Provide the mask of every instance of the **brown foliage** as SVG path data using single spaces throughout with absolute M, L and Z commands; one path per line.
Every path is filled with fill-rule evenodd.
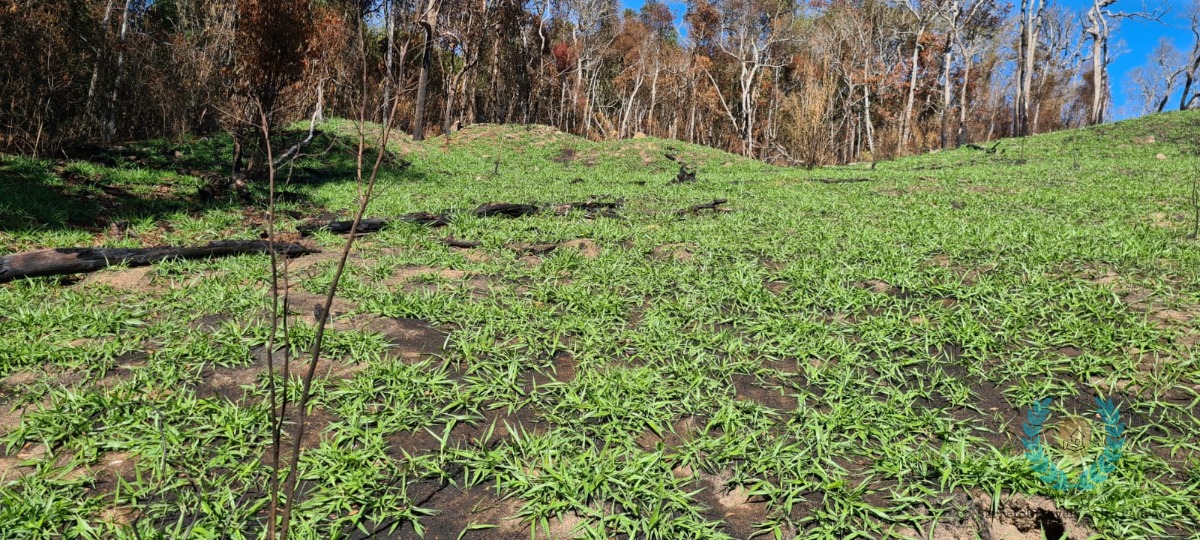
M 541 123 L 595 138 L 628 136 L 638 132 L 746 152 L 760 159 L 809 164 L 852 161 L 939 147 L 945 118 L 955 132 L 962 111 L 965 142 L 1010 135 L 1014 125 L 1010 84 L 1013 68 L 1002 27 L 1011 17 L 1005 9 L 993 8 L 956 26 L 964 43 L 945 54 L 951 36 L 945 23 L 930 24 L 917 41 L 914 17 L 897 3 L 810 1 L 801 15 L 773 16 L 780 3 L 763 0 L 697 0 L 683 16 L 688 40 L 680 39 L 667 5 L 654 1 L 622 17 L 603 0 L 567 0 L 551 3 L 444 1 L 434 24 L 423 125 L 433 136 L 456 125 L 483 122 Z M 253 127 L 264 113 L 271 126 L 315 116 L 358 116 L 357 103 L 370 103 L 368 116 L 382 121 L 385 91 L 399 99 L 397 124 L 413 121 L 416 83 L 422 61 L 424 2 L 389 0 L 173 0 L 85 0 L 54 2 L 0 1 L 0 150 L 39 154 L 78 142 L 229 130 L 253 167 L 257 161 Z M 1029 110 L 1038 132 L 1069 127 L 1079 118 L 1088 79 L 1062 52 L 1076 31 L 1068 29 L 1048 36 L 1037 66 Z M 909 145 L 899 145 L 914 51 L 918 52 Z M 385 17 L 393 18 L 393 41 L 386 40 Z M 741 27 L 758 45 L 737 37 Z M 742 17 L 743 8 L 763 16 Z M 388 64 L 395 81 L 385 82 Z

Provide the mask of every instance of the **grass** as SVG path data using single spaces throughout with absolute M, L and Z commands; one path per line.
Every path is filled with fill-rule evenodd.
M 470 208 L 488 201 L 559 203 L 597 198 L 625 198 L 619 218 L 546 215 L 512 219 L 459 216 L 444 230 L 401 225 L 363 239 L 355 248 L 314 392 L 312 412 L 318 433 L 304 443 L 296 534 L 301 538 L 411 537 L 444 538 L 914 538 L 972 530 L 970 516 L 1016 496 L 1053 500 L 1066 518 L 1106 538 L 1194 537 L 1200 526 L 1200 364 L 1195 352 L 1200 312 L 1200 250 L 1190 234 L 1191 192 L 1200 162 L 1189 142 L 1200 132 L 1200 113 L 1178 113 L 1001 143 L 995 155 L 965 148 L 877 164 L 806 171 L 771 167 L 713 150 L 655 138 L 595 144 L 544 128 L 473 126 L 453 136 L 394 147 L 413 165 L 386 170 L 370 216 Z M 263 535 L 269 432 L 262 355 L 269 327 L 268 263 L 249 256 L 105 271 L 81 280 L 42 277 L 0 287 L 0 538 L 255 538 Z M 262 211 L 198 198 L 204 175 L 221 171 L 229 143 L 215 140 L 135 143 L 90 162 L 0 158 L 0 255 L 37 248 L 85 245 L 133 246 L 257 237 Z M 1019 438 L 1025 410 L 1038 399 L 1055 398 L 1051 419 L 1090 414 L 1094 396 L 1114 397 L 1128 426 L 1124 459 L 1095 491 L 1057 493 L 1031 472 Z M 334 121 L 316 148 L 330 152 L 302 160 L 292 172 L 284 229 L 322 211 L 347 211 L 355 199 L 346 123 Z M 295 260 L 293 295 L 320 294 L 332 278 L 334 260 L 311 256 Z M 300 355 L 312 338 L 312 314 L 301 300 L 290 347 Z M 596 251 L 561 247 L 541 256 L 522 255 L 511 246 L 588 239 Z M 674 210 L 726 197 L 731 211 L 679 217 Z M 700 169 L 696 184 L 668 185 L 677 169 L 666 152 Z M 483 242 L 478 249 L 446 248 L 445 236 Z M 823 184 L 812 179 L 870 177 L 863 183 Z M 341 239 L 319 234 L 314 241 L 333 252 Z M 128 221 L 130 235 L 107 233 L 116 221 Z

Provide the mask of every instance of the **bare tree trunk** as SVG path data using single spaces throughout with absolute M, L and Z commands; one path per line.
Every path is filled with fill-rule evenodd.
M 1107 75 L 1109 27 L 1103 9 L 1117 0 L 1094 0 L 1093 6 L 1087 13 L 1088 25 L 1083 31 L 1092 39 L 1092 89 L 1091 104 L 1087 121 L 1088 125 L 1095 125 L 1103 122 L 1106 114 L 1108 87 L 1108 79 Z
M 100 47 L 93 47 L 95 56 L 93 60 L 92 71 L 87 95 L 86 110 L 92 112 L 94 105 L 94 99 L 99 79 L 101 58 L 101 51 Z M 109 30 L 109 26 L 113 4 L 113 0 L 108 0 L 105 7 L 100 25 L 103 34 L 107 36 Z
M 950 111 L 952 100 L 952 86 L 951 76 L 952 48 L 951 33 L 948 33 L 945 43 L 943 55 L 943 95 L 941 115 L 940 146 L 944 150 L 948 145 L 948 136 Z
M 412 132 L 413 141 L 424 141 L 424 119 L 427 99 L 429 75 L 431 67 L 433 52 L 433 40 L 437 16 L 437 7 L 436 0 L 429 0 L 425 19 L 420 24 L 424 31 L 423 57 L 419 77 Z
M 634 86 L 629 96 L 625 101 L 624 109 L 618 130 L 617 138 L 625 138 L 629 133 L 628 128 L 632 112 L 635 106 L 635 101 L 644 79 L 643 73 L 644 59 L 639 60 L 638 74 L 634 80 Z
M 125 56 L 124 52 L 127 42 L 129 13 L 132 0 L 126 0 L 122 14 L 120 29 L 118 39 L 118 52 L 115 78 L 109 101 L 109 107 L 106 113 L 105 127 L 103 136 L 106 143 L 111 141 L 115 135 L 115 114 L 117 107 L 118 93 L 123 80 Z
M 693 144 L 697 142 L 696 135 L 696 119 L 697 105 L 698 83 L 696 75 L 696 66 L 697 54 L 694 50 L 691 55 L 691 60 L 688 67 L 689 81 L 689 87 L 688 112 L 686 133 L 687 135 L 687 141 Z
M 897 145 L 897 151 L 901 152 L 907 147 L 911 134 L 912 115 L 915 98 L 915 91 L 919 69 L 919 54 L 921 47 L 920 42 L 925 29 L 923 21 L 917 32 L 916 39 L 913 50 L 910 67 L 911 71 L 908 90 L 905 105 L 905 109 L 901 121 L 900 136 Z
M 1195 82 L 1197 74 L 1200 73 L 1200 3 L 1193 3 L 1192 8 L 1188 11 L 1187 16 L 1190 22 L 1190 30 L 1193 35 L 1193 47 L 1184 71 L 1185 78 L 1179 104 L 1179 110 L 1187 110 L 1192 92 L 1192 87 Z
M 391 104 L 394 81 L 395 83 L 393 61 L 394 53 L 395 23 L 394 0 L 386 0 L 385 7 L 386 27 L 386 47 L 385 60 L 386 78 L 384 86 L 383 106 L 381 113 L 385 115 L 391 110 Z
M 498 123 L 503 119 L 507 120 L 507 114 L 500 115 L 499 82 L 498 82 L 500 42 L 499 36 L 494 42 L 491 57 L 489 75 L 489 92 L 486 97 L 489 107 L 482 112 L 484 117 Z
M 741 90 L 742 122 L 741 129 L 745 146 L 744 153 L 747 157 L 753 157 L 755 144 L 754 135 L 754 121 L 756 106 L 754 95 L 755 81 L 757 58 L 748 70 L 743 63 Z
M 1019 47 L 1018 62 L 1019 73 L 1017 85 L 1016 113 L 1014 117 L 1014 130 L 1016 135 L 1021 136 L 1029 135 L 1029 113 L 1034 64 L 1036 56 L 1037 42 L 1044 4 L 1043 0 L 1021 0 L 1021 34 Z
M 444 106 L 442 127 L 443 135 L 450 136 L 452 129 L 452 111 L 455 104 L 455 100 L 458 86 L 459 75 L 454 75 L 451 79 L 445 90 L 445 102 Z
M 573 108 L 575 116 L 578 117 L 581 109 L 584 105 L 581 97 L 584 91 L 583 83 L 584 75 L 584 52 L 581 46 L 577 28 L 572 27 L 572 41 L 577 52 L 576 57 L 576 64 L 573 91 Z M 585 135 L 587 126 L 584 127 L 580 134 Z
M 648 134 L 656 135 L 656 131 L 655 110 L 657 102 L 657 95 L 658 81 L 661 69 L 659 59 L 656 55 L 654 71 L 651 83 L 649 108 L 647 116 L 647 122 L 645 127 Z
M 968 91 L 972 64 L 971 53 L 968 51 L 963 54 L 964 60 L 964 64 L 963 81 L 960 90 L 960 94 L 959 98 L 960 104 L 958 133 L 956 138 L 958 146 L 968 143 L 967 117 Z
M 1185 74 L 1185 78 L 1179 104 L 1179 110 L 1186 110 L 1188 105 L 1192 85 L 1194 84 L 1193 76 L 1193 72 L 1191 71 Z M 1192 70 L 1195 70 L 1194 66 Z
M 864 122 L 868 148 L 872 155 L 873 161 L 878 159 L 875 144 L 873 122 L 871 115 L 871 95 L 869 83 L 864 82 L 863 86 L 864 100 Z M 863 65 L 863 69 L 864 81 L 869 81 L 870 67 L 870 60 L 864 60 Z

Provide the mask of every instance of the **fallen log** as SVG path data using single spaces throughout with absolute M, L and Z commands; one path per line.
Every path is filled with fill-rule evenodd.
M 813 179 L 817 182 L 828 184 L 859 183 L 873 181 L 869 178 L 863 178 L 821 178 Z
M 362 234 L 378 232 L 388 227 L 394 222 L 400 222 L 411 223 L 433 227 L 441 227 L 450 223 L 450 217 L 445 214 L 435 214 L 427 212 L 417 212 L 402 215 L 394 219 L 376 218 L 366 218 L 361 220 L 356 230 L 356 234 Z M 334 221 L 324 222 L 314 221 L 298 226 L 297 231 L 303 236 L 309 236 L 318 231 L 327 231 L 336 234 L 349 234 L 354 221 Z
M 366 218 L 360 221 L 355 233 L 360 234 L 373 233 L 385 229 L 396 221 L 436 227 L 448 225 L 452 219 L 449 212 L 438 214 L 427 212 L 415 212 L 402 215 L 396 218 Z M 540 213 L 544 208 L 531 204 L 497 203 L 485 203 L 471 211 L 477 217 L 518 217 Z M 624 203 L 623 199 L 614 201 L 591 201 L 566 203 L 559 205 L 551 205 L 545 208 L 553 209 L 557 215 L 564 215 L 573 209 L 587 210 L 588 217 L 616 215 L 611 211 L 620 208 Z M 296 228 L 302 236 L 309 236 L 318 231 L 327 231 L 336 234 L 348 234 L 353 225 L 353 221 L 325 221 L 313 220 Z
M 448 237 L 441 240 L 441 242 L 450 247 L 467 248 L 477 248 L 482 246 L 482 242 L 456 239 L 452 237 Z
M 605 209 L 618 209 L 622 207 L 624 203 L 623 199 L 612 201 L 595 201 L 579 202 L 565 203 L 558 206 L 568 206 L 572 209 L 592 210 Z
M 611 217 L 616 217 L 615 211 L 623 206 L 624 200 L 620 199 L 613 201 L 593 201 L 564 203 L 551 206 L 555 215 L 560 216 L 566 216 L 573 210 L 582 210 L 586 212 L 586 217 L 593 218 L 598 216 Z
M 712 202 L 693 206 L 686 209 L 683 209 L 676 211 L 676 215 L 696 214 L 704 210 L 723 211 L 720 206 L 727 203 L 728 199 L 714 199 Z
M 517 243 L 504 246 L 522 255 L 543 255 L 555 250 L 560 245 L 557 243 L 551 243 L 531 244 Z
M 260 240 L 233 240 L 214 242 L 204 246 L 190 247 L 114 248 L 64 248 L 48 249 L 0 257 L 0 283 L 23 278 L 93 272 L 112 265 L 144 266 L 168 259 L 197 259 L 250 254 L 264 254 L 270 252 L 270 243 Z M 291 257 L 311 253 L 316 251 L 297 243 L 275 244 L 275 253 Z
M 348 234 L 354 225 L 354 221 L 331 221 L 323 223 L 310 223 L 298 226 L 297 231 L 304 236 L 309 236 L 318 231 L 326 231 L 338 234 Z M 387 227 L 389 220 L 378 218 L 365 218 L 360 221 L 356 229 L 356 233 L 361 234 L 377 232 Z
M 473 212 L 477 217 L 488 217 L 501 215 L 514 218 L 538 213 L 541 209 L 535 205 L 527 204 L 501 203 L 485 203 L 476 208 Z

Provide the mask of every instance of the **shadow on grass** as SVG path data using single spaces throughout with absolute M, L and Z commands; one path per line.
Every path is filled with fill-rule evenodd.
M 262 206 L 268 197 L 266 179 L 248 179 L 252 202 L 245 202 L 232 193 L 206 194 L 205 186 L 228 177 L 233 144 L 226 135 L 187 142 L 147 141 L 102 148 L 97 146 L 77 147 L 63 153 L 71 159 L 52 161 L 0 156 L 0 231 L 13 233 L 73 229 L 95 231 L 122 221 L 154 220 L 181 213 L 198 214 L 209 210 Z M 324 183 L 353 182 L 356 169 L 356 142 L 334 134 L 318 133 L 293 165 L 277 172 L 279 199 L 303 212 L 323 210 L 311 201 L 310 192 Z M 424 176 L 408 168 L 406 163 L 391 155 L 385 156 L 386 172 L 408 182 Z M 286 150 L 306 133 L 286 132 L 273 145 Z M 363 163 L 373 164 L 375 154 L 368 151 Z

